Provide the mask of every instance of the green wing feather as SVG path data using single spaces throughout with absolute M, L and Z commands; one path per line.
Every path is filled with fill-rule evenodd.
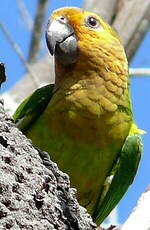
M 53 94 L 54 85 L 52 83 L 51 85 L 47 85 L 38 89 L 30 96 L 25 99 L 18 108 L 13 116 L 15 122 L 17 126 L 20 130 L 24 132 L 25 130 L 29 128 L 29 127 L 41 114 L 45 109 L 50 101 Z
M 132 134 L 127 137 L 125 142 L 122 148 L 119 159 L 117 163 L 117 167 L 115 166 L 113 170 L 112 169 L 114 175 L 112 176 L 113 178 L 109 187 L 106 192 L 102 201 L 97 202 L 97 206 L 93 215 L 93 219 L 95 220 L 98 225 L 107 217 L 110 212 L 117 204 L 121 199 L 127 190 L 130 185 L 131 185 L 136 174 L 140 159 L 141 158 L 142 146 L 141 136 L 138 134 Z

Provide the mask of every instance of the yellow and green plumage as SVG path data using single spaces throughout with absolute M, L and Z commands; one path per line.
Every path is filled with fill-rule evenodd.
M 56 77 L 54 85 L 49 85 L 38 90 L 23 102 L 16 112 L 14 116 L 19 128 L 32 140 L 34 145 L 45 151 L 49 152 L 51 159 L 54 160 L 63 171 L 69 174 L 72 186 L 77 188 L 78 199 L 81 205 L 85 206 L 96 222 L 101 223 L 123 196 L 134 177 L 137 169 L 140 158 L 141 148 L 140 131 L 134 123 L 130 98 L 128 72 L 128 65 L 124 51 L 119 38 L 112 28 L 103 21 L 99 16 L 75 7 L 67 7 L 55 10 L 50 19 L 47 30 L 47 43 L 51 53 L 55 55 L 55 73 Z M 113 176 L 112 182 L 107 182 L 111 175 Z

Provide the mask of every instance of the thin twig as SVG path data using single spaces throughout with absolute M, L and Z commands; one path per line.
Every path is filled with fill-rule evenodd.
M 150 68 L 130 68 L 129 71 L 129 75 L 132 76 L 150 76 Z
M 44 19 L 48 4 L 48 0 L 38 0 L 38 6 L 36 16 L 35 18 L 33 32 L 30 47 L 29 52 L 29 56 L 28 61 L 31 63 L 35 62 L 37 58 L 40 49 L 40 45 L 42 36 L 42 30 Z
M 17 0 L 17 4 L 22 18 L 27 26 L 28 29 L 31 30 L 33 29 L 33 24 L 34 24 L 31 16 L 23 0 Z
M 39 87 L 40 83 L 37 79 L 30 65 L 25 59 L 23 54 L 19 46 L 18 45 L 13 39 L 9 33 L 7 29 L 4 25 L 4 24 L 0 22 L 0 28 L 7 39 L 8 40 L 10 44 L 13 48 L 17 54 L 23 64 L 28 72 L 29 72 L 36 87 Z

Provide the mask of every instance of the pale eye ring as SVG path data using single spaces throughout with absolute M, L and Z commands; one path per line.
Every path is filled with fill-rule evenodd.
M 61 17 L 60 15 L 58 19 L 61 23 L 65 23 L 64 24 L 68 22 L 67 18 L 65 16 L 61 15 Z
M 88 16 L 86 19 L 86 25 L 89 27 L 96 29 L 100 27 L 100 23 L 99 23 L 98 19 L 93 16 Z

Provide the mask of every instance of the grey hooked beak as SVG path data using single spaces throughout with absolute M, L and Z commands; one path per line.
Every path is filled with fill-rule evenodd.
M 64 24 L 57 20 L 52 20 L 48 25 L 48 27 L 46 33 L 46 37 L 47 45 L 52 56 L 55 52 L 56 44 L 59 43 L 63 42 L 63 41 L 69 37 L 74 34 L 74 31 L 72 27 L 68 24 Z
M 65 65 L 71 64 L 71 63 L 75 62 L 77 55 L 77 39 L 74 33 L 74 31 L 72 27 L 69 23 L 63 23 L 60 21 L 56 19 L 52 20 L 48 23 L 46 34 L 46 40 L 49 51 L 50 51 L 51 55 L 55 55 L 59 60 L 61 62 Z

